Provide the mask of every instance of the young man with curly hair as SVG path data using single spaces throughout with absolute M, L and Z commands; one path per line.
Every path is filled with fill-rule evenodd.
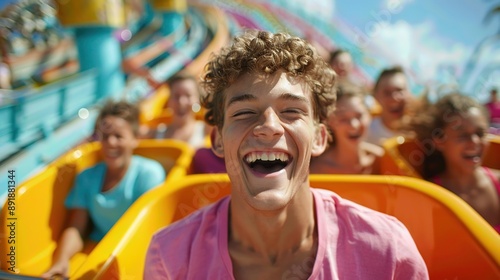
M 206 91 L 202 104 L 207 108 L 206 120 L 217 129 L 213 148 L 216 154 L 224 158 L 232 187 L 231 195 L 157 232 L 152 239 L 146 258 L 144 279 L 424 279 L 428 278 L 426 267 L 407 229 L 394 218 L 350 202 L 329 191 L 309 188 L 309 165 L 311 157 L 321 155 L 327 144 L 327 131 L 322 122 L 335 105 L 335 74 L 304 40 L 281 33 L 275 34 L 256 30 L 237 37 L 232 45 L 224 49 L 207 64 L 203 81 Z

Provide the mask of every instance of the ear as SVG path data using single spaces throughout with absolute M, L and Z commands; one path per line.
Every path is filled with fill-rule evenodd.
M 442 151 L 443 148 L 445 144 L 443 140 L 444 137 L 434 137 L 436 136 L 432 137 L 432 142 L 434 145 L 436 149 L 436 150 L 441 151 Z
M 221 158 L 224 158 L 224 151 L 222 139 L 219 129 L 216 125 L 212 130 L 211 133 L 211 147 L 214 154 Z
M 139 138 L 136 136 L 135 136 L 132 141 L 132 146 L 134 149 L 138 147 L 139 143 Z
M 321 155 L 325 150 L 327 146 L 328 139 L 328 135 L 326 126 L 321 123 L 317 125 L 316 126 L 315 138 L 313 139 L 311 155 L 314 157 Z

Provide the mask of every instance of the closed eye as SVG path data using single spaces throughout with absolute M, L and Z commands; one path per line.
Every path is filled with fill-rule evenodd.
M 469 138 L 469 135 L 464 133 L 460 134 L 459 133 L 458 139 L 463 140 L 467 140 L 465 139 Z
M 287 109 L 283 111 L 283 113 L 290 114 L 302 114 L 303 112 L 302 110 L 298 109 Z
M 253 111 L 239 111 L 235 112 L 232 116 L 233 118 L 234 116 L 234 118 L 247 116 L 255 114 Z
M 289 108 L 282 111 L 281 110 L 281 115 L 282 115 L 284 119 L 293 120 L 295 120 L 302 117 L 302 116 L 306 115 L 306 112 L 300 109 L 296 108 Z

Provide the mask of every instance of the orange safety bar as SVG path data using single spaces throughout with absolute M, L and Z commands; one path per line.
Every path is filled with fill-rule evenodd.
M 431 183 L 415 178 L 392 176 L 316 175 L 310 177 L 311 186 L 331 190 L 346 198 L 368 207 L 394 216 L 404 223 L 412 235 L 428 267 L 431 279 L 500 279 L 500 236 L 467 204 L 451 193 Z M 73 275 L 72 279 L 138 279 L 143 276 L 145 256 L 150 239 L 157 230 L 187 216 L 192 212 L 231 193 L 231 184 L 226 174 L 187 175 L 183 180 L 154 190 L 146 194 L 135 203 L 90 254 L 86 263 Z M 102 261 L 104 256 L 108 257 L 106 261 Z

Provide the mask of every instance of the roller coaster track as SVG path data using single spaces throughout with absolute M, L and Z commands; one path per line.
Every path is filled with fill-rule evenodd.
M 0 144 L 2 148 L 0 154 L 0 172 L 5 173 L 9 170 L 16 170 L 16 181 L 20 182 L 42 170 L 46 164 L 52 161 L 90 135 L 93 130 L 93 126 L 97 113 L 96 104 L 100 103 L 93 94 L 95 90 L 95 71 L 88 71 L 39 88 L 31 88 L 18 92 L 11 93 L 9 98 L 5 99 L 0 107 L 0 118 L 7 121 L 0 122 Z M 170 44 L 167 38 L 146 50 L 147 55 L 138 53 L 135 57 L 142 56 L 143 61 L 137 60 L 133 63 L 143 63 L 151 58 L 151 52 L 169 54 L 166 58 L 153 65 L 151 73 L 156 80 L 162 81 L 192 62 L 194 58 L 202 52 L 208 35 L 203 16 L 195 9 L 191 9 L 189 15 L 190 20 L 189 31 L 183 35 L 184 40 L 182 45 Z M 151 90 L 146 81 L 142 76 L 128 83 L 125 93 L 132 99 L 141 99 Z M 86 118 L 76 117 L 81 108 L 85 108 Z M 5 200 L 6 188 L 1 188 L 0 193 L 0 201 Z M 5 176 L 0 179 L 1 184 L 6 185 L 7 181 Z M 86 95 L 81 94 L 86 91 Z

